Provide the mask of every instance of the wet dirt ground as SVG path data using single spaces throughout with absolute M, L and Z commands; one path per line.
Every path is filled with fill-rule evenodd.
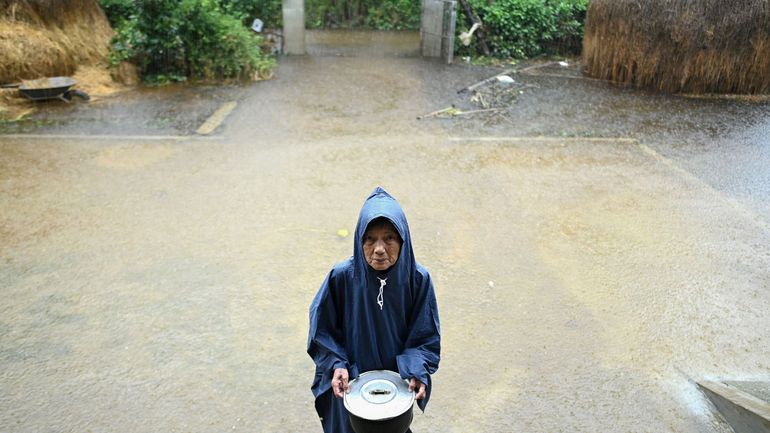
M 657 95 L 577 78 L 569 70 L 513 77 L 531 85 L 502 119 L 464 118 L 417 120 L 417 116 L 468 100 L 456 91 L 500 71 L 467 64 L 448 65 L 404 55 L 414 48 L 399 38 L 403 51 L 379 36 L 363 53 L 316 39 L 309 57 L 282 57 L 275 80 L 220 88 L 167 88 L 77 107 L 74 113 L 52 106 L 57 122 L 27 125 L 5 133 L 56 134 L 49 136 L 0 135 L 0 431 L 133 432 L 320 432 L 309 389 L 313 367 L 305 352 L 308 303 L 333 263 L 351 255 L 353 239 L 337 235 L 341 228 L 352 232 L 361 203 L 377 184 L 399 198 L 409 218 L 417 258 L 434 277 L 442 322 L 442 362 L 428 411 L 415 417 L 414 432 L 729 432 L 692 380 L 768 381 L 770 372 L 770 106 L 764 102 Z M 222 102 L 230 100 L 240 103 L 213 138 L 197 138 L 192 131 Z M 159 113 L 167 113 L 168 122 L 147 125 Z

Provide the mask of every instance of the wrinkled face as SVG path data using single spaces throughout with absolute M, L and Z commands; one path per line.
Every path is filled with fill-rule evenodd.
M 385 271 L 395 264 L 398 259 L 401 247 L 401 238 L 394 226 L 388 221 L 381 222 L 375 221 L 369 225 L 364 235 L 363 244 L 363 250 L 365 259 L 372 268 L 378 271 Z

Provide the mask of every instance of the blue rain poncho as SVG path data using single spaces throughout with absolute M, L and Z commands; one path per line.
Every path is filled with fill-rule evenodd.
M 322 284 L 310 306 L 310 322 L 307 351 L 316 365 L 315 376 L 312 386 L 316 408 L 325 433 L 352 433 L 342 399 L 336 398 L 330 387 L 335 368 L 347 368 L 351 381 L 363 372 L 384 369 L 398 372 L 403 379 L 415 378 L 426 385 L 426 398 L 416 401 L 423 411 L 431 394 L 431 375 L 437 370 L 440 358 L 440 328 L 438 311 L 433 285 L 428 271 L 415 261 L 407 220 L 398 202 L 384 190 L 378 186 L 366 200 L 360 212 L 355 234 L 353 256 L 334 266 Z M 386 271 L 375 271 L 365 260 L 362 243 L 365 232 L 370 222 L 381 217 L 387 218 L 397 230 L 403 241 L 397 262 Z M 382 306 L 377 302 L 382 279 L 386 279 L 382 294 Z

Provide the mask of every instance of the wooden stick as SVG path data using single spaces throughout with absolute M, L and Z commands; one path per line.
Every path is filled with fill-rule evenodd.
M 460 94 L 467 91 L 472 91 L 479 87 L 488 83 L 500 76 L 515 73 L 526 73 L 536 69 L 554 65 L 560 62 L 547 62 L 549 63 L 533 65 L 518 70 L 514 69 L 507 69 L 500 73 L 494 76 L 490 77 L 459 90 L 457 93 Z
M 490 77 L 478 82 L 459 90 L 457 93 L 460 94 L 467 91 L 469 92 L 496 79 L 500 76 L 509 74 L 514 72 L 514 69 L 508 69 L 494 76 Z
M 549 63 L 542 64 L 532 65 L 522 69 L 518 70 L 517 73 L 523 73 L 540 68 L 546 67 L 548 66 L 552 66 L 559 63 L 560 62 L 547 62 Z
M 451 106 L 438 110 L 432 112 L 424 115 L 418 116 L 417 115 L 417 120 L 421 120 L 427 118 L 434 117 L 439 115 L 450 111 L 456 107 L 452 104 Z
M 500 108 L 491 108 L 489 109 L 481 109 L 477 110 L 465 111 L 466 112 L 461 111 L 453 115 L 458 116 L 488 112 L 499 112 L 503 110 Z
M 448 114 L 452 117 L 462 116 L 467 115 L 480 113 L 487 112 L 499 112 L 503 110 L 501 108 L 479 109 L 480 110 L 462 111 L 458 110 L 453 106 L 451 106 L 446 108 L 429 113 L 425 115 L 419 116 L 416 118 L 419 120 L 431 117 L 435 117 L 444 114 Z

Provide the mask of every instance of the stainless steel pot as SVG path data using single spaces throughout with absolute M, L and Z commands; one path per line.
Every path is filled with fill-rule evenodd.
M 344 405 L 348 413 L 352 428 L 357 433 L 404 433 L 408 430 L 413 418 L 413 408 L 415 393 L 408 390 L 408 383 L 400 377 L 398 373 L 386 370 L 376 370 L 363 373 L 350 383 L 350 392 L 345 394 Z

